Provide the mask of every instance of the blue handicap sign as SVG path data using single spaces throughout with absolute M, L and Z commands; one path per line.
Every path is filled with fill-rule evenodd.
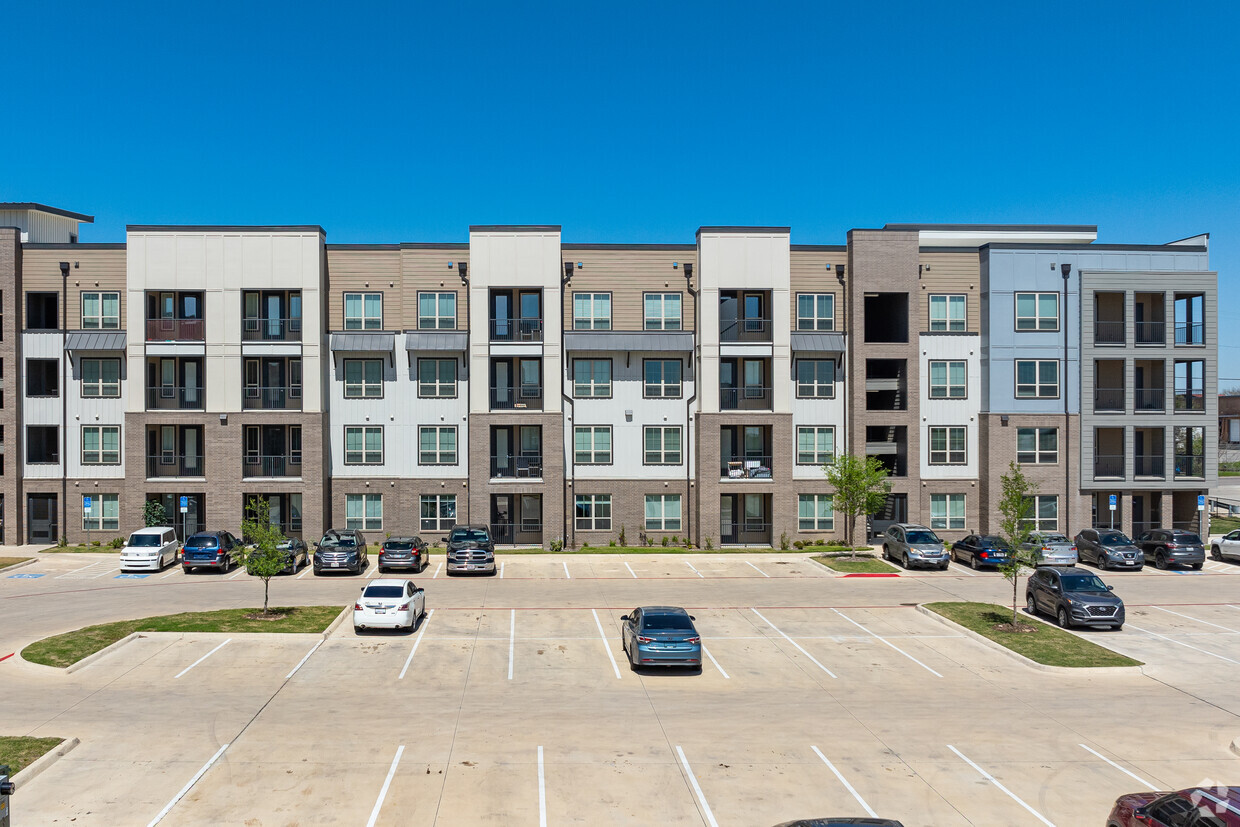
M 83 506 L 85 510 L 91 509 L 92 505 L 92 496 L 83 496 Z
M 149 574 L 135 574 L 130 573 L 126 574 L 120 574 L 116 575 L 114 579 L 144 579 L 150 576 Z
M 181 496 L 179 503 L 180 508 L 184 509 L 188 507 L 188 496 Z
M 15 574 L 9 575 L 9 579 L 38 579 L 46 575 L 43 573 L 19 573 Z
M 1199 508 L 1204 508 L 1206 499 L 1205 495 L 1198 495 L 1197 502 Z
M 1109 505 L 1114 506 L 1117 504 L 1117 495 L 1111 494 L 1109 497 Z

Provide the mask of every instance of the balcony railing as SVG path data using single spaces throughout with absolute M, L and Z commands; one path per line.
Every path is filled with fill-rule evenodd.
M 1123 478 L 1124 472 L 1125 459 L 1122 455 L 1095 455 L 1094 462 L 1094 479 L 1109 478 Z
M 721 478 L 728 479 L 764 479 L 768 480 L 772 478 L 772 456 L 743 455 L 745 456 L 721 457 Z
M 243 390 L 243 409 L 302 410 L 302 390 L 301 386 L 293 387 L 267 387 L 245 386 Z
M 720 322 L 720 342 L 751 342 L 764 343 L 772 341 L 773 320 L 766 318 L 750 318 Z
M 205 323 L 203 319 L 161 318 L 146 320 L 146 341 L 203 341 L 205 337 Z
M 1196 389 L 1191 390 L 1183 388 L 1177 388 L 1175 394 L 1175 411 L 1205 411 L 1205 399 L 1203 391 Z
M 491 387 L 490 392 L 490 410 L 543 410 L 543 386 L 524 385 L 514 387 Z
M 1199 478 L 1205 476 L 1204 456 L 1198 455 L 1175 455 L 1175 478 L 1188 477 Z
M 772 410 L 772 388 L 753 386 L 747 386 L 738 388 L 720 388 L 720 410 Z
M 300 455 L 270 455 L 244 454 L 243 459 L 243 477 L 300 477 L 302 472 L 302 463 Z
M 147 457 L 147 478 L 170 477 L 205 477 L 203 455 L 187 456 L 168 453 Z
M 507 545 L 541 545 L 543 528 L 541 520 L 530 519 L 512 523 L 490 523 L 492 539 L 496 544 Z
M 747 522 L 738 523 L 734 522 L 720 522 L 720 544 L 737 545 L 770 545 L 772 533 L 770 523 Z
M 543 459 L 540 453 L 539 455 L 491 456 L 491 478 L 526 478 L 537 479 L 542 477 L 543 469 Z
M 527 343 L 526 342 L 543 342 L 543 318 L 503 318 L 490 320 L 490 341 Z
M 1165 332 L 1165 322 L 1135 322 L 1135 339 L 1137 344 L 1165 344 L 1166 337 Z
M 1096 344 L 1125 344 L 1125 324 L 1123 320 L 1096 320 L 1094 327 L 1094 339 Z
M 1175 326 L 1175 343 L 1178 345 L 1199 345 L 1204 344 L 1204 340 L 1205 324 L 1200 323 L 1177 323 Z
M 1135 406 L 1137 411 L 1165 411 L 1165 390 L 1161 388 L 1137 388 L 1135 391 Z
M 146 406 L 148 410 L 203 410 L 205 405 L 204 387 L 199 387 L 164 385 L 147 389 Z
M 1094 411 L 1116 411 L 1121 412 L 1124 410 L 1125 396 L 1125 390 L 1122 388 L 1096 388 L 1095 392 Z
M 1134 476 L 1139 477 L 1146 477 L 1165 478 L 1165 457 L 1161 455 L 1145 455 L 1139 454 L 1134 457 Z
M 271 318 L 243 318 L 242 341 L 301 341 L 302 322 L 300 318 L 289 319 Z

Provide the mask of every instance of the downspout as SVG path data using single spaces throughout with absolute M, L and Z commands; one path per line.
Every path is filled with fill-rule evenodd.
M 469 266 L 467 262 L 462 261 L 455 264 L 457 268 L 466 299 L 465 305 L 469 308 L 469 287 L 468 270 Z M 470 334 L 471 328 L 467 316 L 465 329 L 466 337 L 466 344 L 464 353 L 463 366 L 466 371 L 470 371 L 471 354 L 470 347 Z M 465 522 L 470 521 L 471 516 L 469 506 L 471 491 L 471 481 L 467 470 L 465 501 L 466 505 Z M 457 521 L 461 520 L 460 509 L 458 509 Z M 472 372 L 467 374 L 471 382 L 472 388 Z M 472 426 L 472 422 L 467 421 L 468 425 Z M 469 413 L 467 402 L 467 418 Z M 438 513 L 435 518 L 438 520 Z M 414 367 L 416 371 L 416 361 Z
M 1063 282 L 1063 324 L 1064 346 L 1064 364 L 1063 391 L 1065 426 L 1064 431 L 1065 505 L 1065 517 L 1063 525 L 1071 527 L 1070 513 L 1071 491 L 1070 442 L 1070 417 L 1067 378 L 1069 362 L 1068 300 L 1069 296 L 1068 290 L 1069 280 L 1072 266 L 1069 262 L 1060 265 Z
M 572 261 L 563 262 L 563 277 L 561 281 L 561 301 L 557 311 L 560 316 L 560 348 L 563 370 L 561 377 L 561 392 L 562 402 L 567 403 L 569 413 L 568 421 L 572 424 L 575 413 L 574 398 L 563 390 L 568 380 L 570 365 L 565 348 L 565 327 L 563 323 L 564 305 L 564 292 L 571 282 L 574 266 Z M 575 482 L 575 453 L 572 444 L 566 444 L 564 449 L 566 465 L 569 472 L 562 477 L 562 494 L 561 501 L 565 511 L 562 520 L 562 535 L 568 540 L 569 548 L 575 548 L 575 522 L 572 518 L 573 510 L 568 504 L 570 476 Z M 569 428 L 570 439 L 573 432 L 571 424 Z
M 60 391 L 62 402 L 61 448 L 62 488 L 60 510 L 59 531 L 57 541 L 62 537 L 67 537 L 68 508 L 67 497 L 67 432 L 68 428 L 67 409 L 69 353 L 67 349 L 67 282 L 70 266 L 69 262 L 59 262 L 62 279 L 61 310 L 62 322 L 61 328 L 62 338 L 62 384 Z
M 685 262 L 684 269 L 687 291 L 694 301 L 694 329 L 693 334 L 694 392 L 686 401 L 686 431 L 684 445 L 685 478 L 686 482 L 684 509 L 685 527 L 686 537 L 692 537 L 692 496 L 691 491 L 692 477 L 691 449 L 693 445 L 689 432 L 692 421 L 692 408 L 697 398 L 700 379 L 699 373 L 700 359 L 697 344 L 700 334 L 700 319 L 698 293 L 692 286 L 692 278 L 694 267 L 693 262 Z M 694 543 L 700 546 L 700 542 Z

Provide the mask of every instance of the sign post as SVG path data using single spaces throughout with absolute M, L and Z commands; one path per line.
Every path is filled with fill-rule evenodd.
M 1111 494 L 1109 497 L 1110 525 L 1111 529 L 1114 529 L 1114 522 L 1117 505 L 1117 495 Z
M 1206 522 L 1206 499 L 1205 495 L 1198 495 L 1197 502 L 1197 509 L 1199 513 L 1199 533 L 1201 537 L 1205 539 L 1208 545 L 1208 540 Z
M 84 521 L 87 527 L 86 532 L 87 545 L 89 546 L 91 541 L 90 532 L 90 522 L 89 518 L 92 507 L 92 496 L 83 496 L 83 503 Z

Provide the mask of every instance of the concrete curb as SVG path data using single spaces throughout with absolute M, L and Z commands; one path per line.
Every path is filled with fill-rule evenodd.
M 42 756 L 13 776 L 12 781 L 19 790 L 58 760 L 80 744 L 80 740 L 75 737 L 70 739 L 62 740 L 59 745 Z
M 75 672 L 93 663 L 111 653 L 122 646 L 134 640 L 145 636 L 145 633 L 135 632 L 92 654 L 87 656 L 65 668 L 65 673 L 67 674 Z
M 31 557 L 25 560 L 0 569 L 0 572 L 8 573 L 33 564 L 39 561 L 39 557 Z
M 322 632 L 321 636 L 324 641 L 328 640 L 332 633 L 341 625 L 352 610 L 352 606 L 346 606 L 327 628 Z
M 1143 666 L 1091 667 L 1066 667 L 1041 664 L 947 618 L 927 608 L 922 604 L 917 604 L 916 610 L 946 626 L 959 631 L 994 651 L 998 652 L 1035 670 L 1052 673 L 1092 676 L 1099 675 L 1144 675 Z M 1040 619 L 1028 617 L 1026 619 L 1042 623 Z

